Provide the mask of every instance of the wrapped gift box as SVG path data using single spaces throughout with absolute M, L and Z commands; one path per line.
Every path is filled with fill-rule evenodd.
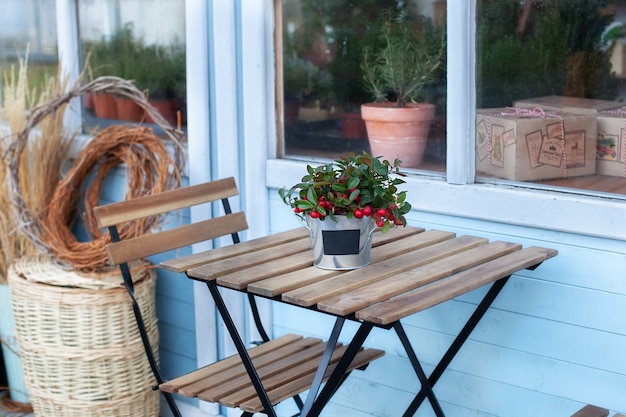
M 500 108 L 502 109 L 481 109 L 477 111 L 476 122 L 476 168 L 478 173 L 486 174 L 500 178 L 522 181 L 569 177 L 594 174 L 596 170 L 596 141 L 597 133 L 595 114 L 575 114 L 560 112 L 548 112 L 526 109 Z
M 626 144 L 625 134 L 626 124 L 626 107 L 614 110 L 599 112 L 597 115 L 597 134 L 596 153 L 597 157 L 596 166 L 596 171 L 598 174 L 614 176 L 626 176 L 625 158 Z
M 532 108 L 539 107 L 544 110 L 559 111 L 570 113 L 590 113 L 595 114 L 601 111 L 616 109 L 624 104 L 616 101 L 602 100 L 553 95 L 547 96 L 531 98 L 515 101 L 512 107 L 527 108 Z

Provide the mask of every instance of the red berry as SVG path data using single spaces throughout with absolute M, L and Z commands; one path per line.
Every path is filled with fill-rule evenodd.
M 370 206 L 364 206 L 362 210 L 364 215 L 367 216 L 371 216 L 372 212 L 372 207 Z
M 294 207 L 294 212 L 296 213 L 300 213 L 304 211 L 302 208 L 296 207 L 295 209 Z
M 385 217 L 387 214 L 387 210 L 383 208 L 378 208 L 376 212 L 380 217 Z
M 320 213 L 317 211 L 313 211 L 310 213 L 310 217 L 316 219 L 320 217 Z
M 357 208 L 357 209 L 354 210 L 354 217 L 358 219 L 363 218 L 364 214 L 363 210 Z
M 382 219 L 378 219 L 376 222 L 377 227 L 383 227 L 385 223 L 386 222 Z

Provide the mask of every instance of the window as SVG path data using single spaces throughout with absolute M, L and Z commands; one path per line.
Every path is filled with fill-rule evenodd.
M 477 4 L 477 68 L 476 175 L 478 180 L 489 181 L 496 179 L 532 182 L 535 186 L 564 187 L 607 193 L 626 194 L 626 181 L 624 132 L 626 113 L 621 107 L 626 96 L 626 69 L 624 65 L 626 4 L 616 1 L 576 1 L 554 0 L 539 1 L 479 0 Z M 588 113 L 574 116 L 559 114 L 559 110 L 574 113 Z M 522 117 L 519 110 L 510 107 L 529 107 Z
M 290 157 L 311 156 L 334 158 L 341 153 L 366 151 L 382 155 L 393 161 L 397 156 L 404 162 L 403 167 L 445 172 L 446 143 L 445 90 L 446 81 L 445 60 L 445 1 L 419 0 L 406 1 L 340 0 L 282 0 L 282 36 L 279 41 L 282 46 L 282 86 L 277 98 L 282 116 L 283 154 Z M 425 123 L 428 129 L 423 140 L 412 140 L 402 152 L 383 150 L 368 140 L 365 123 L 360 114 L 362 104 L 374 101 L 374 93 L 364 80 L 367 69 L 364 63 L 383 59 L 382 53 L 394 50 L 388 46 L 405 48 L 400 56 L 413 53 L 420 57 L 417 62 L 428 60 L 422 72 L 416 75 L 404 71 L 400 75 L 424 85 L 419 94 L 411 98 L 415 101 L 431 103 L 435 115 Z M 398 100 L 397 90 L 391 91 L 385 87 L 378 98 L 393 102 Z M 426 146 L 423 156 L 410 156 L 418 146 L 418 142 L 425 142 Z M 411 69 L 417 67 L 412 62 L 398 68 Z
M 57 50 L 55 0 L 3 0 L 2 5 L 2 12 L 0 16 L 0 86 L 13 65 L 17 70 L 19 58 L 25 58 L 28 52 L 28 76 L 30 89 L 40 92 L 48 77 L 56 76 L 58 63 Z M 36 97 L 31 97 L 32 102 L 36 104 Z
M 475 180 L 568 191 L 621 198 L 626 194 L 626 146 L 623 139 L 625 112 L 622 107 L 626 93 L 625 36 L 626 4 L 615 0 L 573 2 L 564 0 L 477 0 L 476 5 L 476 116 L 474 130 L 476 146 L 468 150 L 475 161 Z M 277 100 L 282 117 L 278 132 L 282 132 L 280 154 L 287 157 L 333 157 L 342 152 L 371 150 L 371 141 L 359 120 L 360 133 L 348 133 L 346 129 L 353 123 L 352 114 L 373 98 L 363 83 L 364 54 L 380 47 L 378 24 L 386 9 L 406 12 L 419 33 L 421 18 L 440 24 L 445 21 L 446 1 L 390 1 L 382 2 L 282 0 L 281 29 L 282 60 L 280 67 Z M 447 147 L 460 138 L 446 138 L 446 74 L 432 86 L 428 100 L 438 107 L 430 130 L 424 159 L 420 164 L 407 167 L 430 171 L 446 172 Z M 539 129 L 536 120 L 522 120 L 518 127 L 514 107 L 540 107 L 547 119 Z M 585 111 L 592 108 L 592 115 L 565 118 L 554 114 L 558 108 L 569 113 Z
M 151 102 L 160 112 L 168 122 L 186 124 L 186 80 L 185 57 L 185 0 L 93 0 L 78 2 L 79 30 L 83 60 L 88 59 L 90 77 L 112 75 L 135 81 L 136 86 L 143 91 L 147 91 Z M 135 122 L 142 121 L 151 122 L 150 118 L 144 119 L 144 114 L 138 107 L 119 98 L 100 96 L 88 96 L 83 102 L 85 110 L 85 127 L 130 121 Z

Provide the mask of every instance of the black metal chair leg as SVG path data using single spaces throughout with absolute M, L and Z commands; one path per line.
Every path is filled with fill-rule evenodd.
M 119 264 L 125 287 L 132 301 L 132 307 L 135 319 L 140 336 L 150 367 L 158 385 L 164 382 L 156 359 L 153 350 L 146 327 L 145 326 L 142 313 L 134 293 L 134 287 L 130 271 L 127 263 Z M 172 395 L 168 393 L 161 393 L 163 394 L 174 417 L 182 417 L 182 416 Z M 112 225 L 109 229 L 112 241 L 117 242 L 120 240 L 118 232 L 116 227 Z

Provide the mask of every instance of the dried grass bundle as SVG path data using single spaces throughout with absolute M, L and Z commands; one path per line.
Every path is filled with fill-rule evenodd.
M 8 267 L 14 258 L 16 249 L 15 240 L 16 232 L 15 234 L 16 225 L 10 203 L 9 198 L 8 173 L 9 175 L 8 167 L 3 157 L 0 161 L 0 284 L 6 284 L 7 280 L 7 271 Z M 0 155 L 4 155 L 8 147 L 9 139 L 6 135 L 0 138 Z
M 6 283 L 6 270 L 16 258 L 37 253 L 36 248 L 29 240 L 19 234 L 20 215 L 13 210 L 10 183 L 10 168 L 6 152 L 13 147 L 18 136 L 26 124 L 30 107 L 32 107 L 31 98 L 37 95 L 35 89 L 30 89 L 27 75 L 28 63 L 28 50 L 27 55 L 18 61 L 19 67 L 16 72 L 15 66 L 4 76 L 4 105 L 1 113 L 8 122 L 9 134 L 2 137 L 0 150 L 2 157 L 0 179 L 0 242 L 0 283 Z M 69 158 L 71 145 L 75 135 L 67 135 L 63 128 L 63 116 L 66 106 L 61 106 L 42 120 L 37 129 L 30 132 L 25 138 L 25 147 L 28 151 L 22 153 L 16 161 L 19 171 L 23 173 L 16 185 L 26 204 L 34 217 L 44 219 L 52 194 L 59 180 L 63 166 Z M 61 82 L 55 73 L 47 78 L 39 99 L 39 106 L 52 97 L 60 95 L 66 88 L 68 83 L 67 78 Z

